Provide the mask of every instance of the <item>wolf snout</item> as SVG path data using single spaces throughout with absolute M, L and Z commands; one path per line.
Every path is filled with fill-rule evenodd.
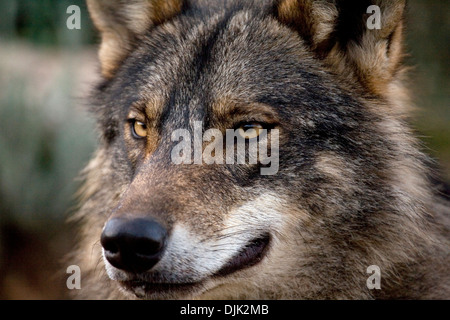
M 127 271 L 137 273 L 149 270 L 160 260 L 165 246 L 167 235 L 167 230 L 159 223 L 153 219 L 145 218 L 134 218 L 130 219 L 124 218 L 113 218 L 106 223 L 101 236 L 101 244 L 104 250 L 104 255 L 108 262 L 115 267 Z

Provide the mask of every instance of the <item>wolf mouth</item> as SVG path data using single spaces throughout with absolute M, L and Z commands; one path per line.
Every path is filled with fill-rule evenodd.
M 119 281 L 125 289 L 134 293 L 139 298 L 150 298 L 168 296 L 172 297 L 188 295 L 200 288 L 204 285 L 206 279 L 198 282 L 174 283 L 166 283 L 152 282 L 141 280 L 137 280 Z M 264 257 L 268 249 L 271 238 L 269 234 L 266 234 L 251 241 L 246 245 L 234 256 L 218 271 L 212 275 L 212 278 L 218 278 L 226 276 L 237 271 L 252 267 L 259 263 Z
M 269 233 L 255 239 L 250 242 L 236 255 L 222 267 L 219 271 L 215 273 L 215 276 L 225 276 L 239 270 L 245 269 L 255 265 L 259 263 L 264 257 L 267 251 L 270 241 L 270 237 Z

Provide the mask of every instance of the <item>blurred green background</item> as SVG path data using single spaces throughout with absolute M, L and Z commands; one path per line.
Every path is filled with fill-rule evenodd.
M 84 110 L 87 92 L 97 76 L 96 44 L 98 40 L 92 26 L 83 0 L 0 0 L 0 238 L 0 299 L 50 299 L 66 297 L 65 270 L 61 270 L 61 258 L 69 251 L 73 235 L 65 222 L 76 204 L 74 194 L 79 183 L 76 179 L 77 174 L 86 164 L 95 147 L 94 123 Z M 450 1 L 410 0 L 409 5 L 407 35 L 408 64 L 415 67 L 411 73 L 411 86 L 418 109 L 413 124 L 424 142 L 427 152 L 440 162 L 444 177 L 450 182 L 450 67 L 449 60 L 450 28 Z M 81 30 L 69 30 L 66 26 L 66 21 L 69 16 L 66 12 L 69 5 L 78 5 L 81 10 Z

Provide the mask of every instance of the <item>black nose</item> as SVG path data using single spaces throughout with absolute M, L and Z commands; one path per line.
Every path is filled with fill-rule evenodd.
M 166 229 L 157 222 L 151 219 L 139 218 L 130 219 L 120 218 L 113 218 L 107 222 L 101 236 L 101 241 L 106 259 L 115 267 L 124 270 L 137 273 L 146 271 L 150 269 L 160 260 L 165 244 L 167 233 Z

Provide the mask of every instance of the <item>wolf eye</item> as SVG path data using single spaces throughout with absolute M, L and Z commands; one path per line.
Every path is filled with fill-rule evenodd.
M 132 132 L 134 137 L 139 139 L 144 138 L 148 135 L 147 134 L 148 130 L 146 125 L 142 122 L 135 120 L 133 120 L 131 124 Z
M 248 123 L 243 124 L 238 128 L 238 132 L 241 137 L 245 139 L 253 139 L 259 136 L 264 128 L 262 124 L 256 122 Z

